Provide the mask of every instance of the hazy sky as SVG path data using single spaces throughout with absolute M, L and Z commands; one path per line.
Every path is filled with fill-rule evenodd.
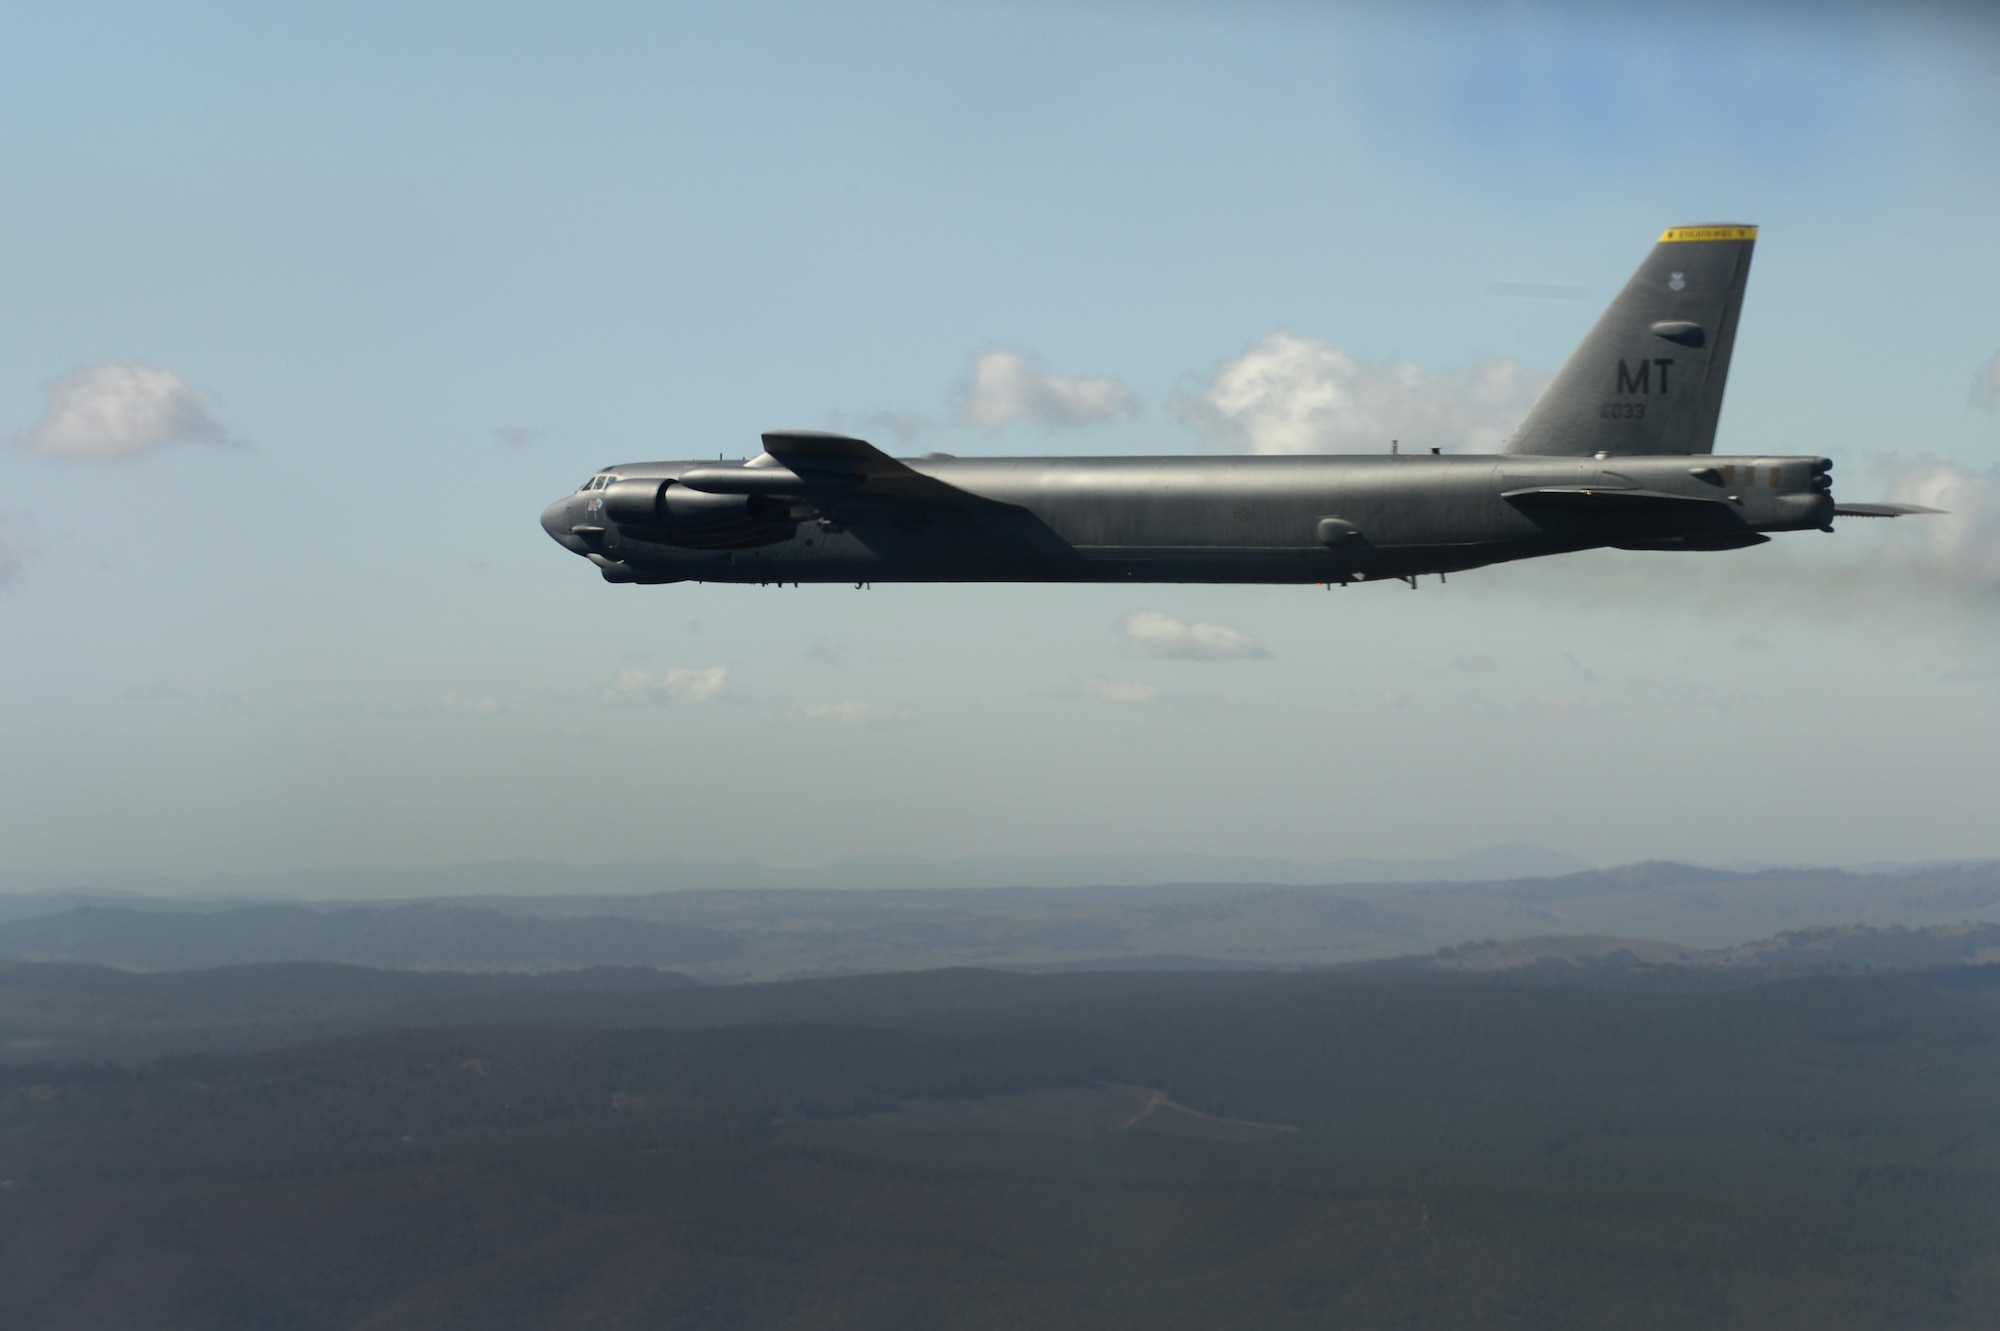
M 396 4 L 10 6 L 0 30 L 0 869 L 242 870 L 538 856 L 572 859 L 1179 851 L 1300 857 L 1435 855 L 1526 839 L 1588 857 L 1844 861 L 2000 854 L 2000 27 L 1980 8 L 1254 5 Z M 538 510 L 610 461 L 755 453 L 762 428 L 843 428 L 902 452 L 1086 454 L 1493 445 L 1667 225 L 1710 220 L 1762 225 L 1718 451 L 1831 455 L 1844 498 L 1929 497 L 1955 513 L 1929 525 L 1852 522 L 1730 555 L 1586 555 L 1403 588 L 611 587 L 540 532 Z

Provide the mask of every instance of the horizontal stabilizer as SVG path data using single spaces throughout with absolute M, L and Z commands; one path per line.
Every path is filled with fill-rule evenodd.
M 1838 503 L 1834 511 L 1835 516 L 1891 518 L 1901 516 L 1930 515 L 1944 514 L 1946 510 L 1910 504 L 1854 503 Z

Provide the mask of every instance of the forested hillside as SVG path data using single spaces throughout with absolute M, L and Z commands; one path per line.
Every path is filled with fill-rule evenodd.
M 144 1066 L 16 1064 L 0 1074 L 0 1323 L 8 1326 L 317 1327 L 1148 1327 L 1277 1326 L 1992 1327 L 2000 1316 L 2000 1003 L 1963 973 L 1719 983 L 1689 972 L 1568 974 L 994 976 L 965 971 L 735 990 L 628 991 L 628 1001 L 703 1000 L 702 1026 L 586 1030 L 544 1024 L 389 1030 L 254 1054 L 169 1057 Z M 515 988 L 507 1012 L 572 1003 L 580 991 Z

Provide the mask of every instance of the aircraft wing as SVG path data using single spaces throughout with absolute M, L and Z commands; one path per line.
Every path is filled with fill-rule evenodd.
M 762 434 L 766 454 L 746 464 L 703 466 L 681 474 L 679 483 L 697 491 L 758 494 L 795 500 L 850 532 L 884 557 L 900 553 L 941 563 L 975 567 L 992 564 L 1045 565 L 1050 571 L 1078 564 L 1079 554 L 1029 510 L 982 496 L 924 474 L 859 438 L 813 431 L 775 431 Z
M 761 435 L 767 454 L 802 474 L 853 480 L 853 484 L 832 487 L 839 499 L 951 505 L 974 505 L 992 502 L 918 472 L 861 439 L 821 432 L 781 431 Z
M 725 494 L 759 494 L 808 500 L 822 506 L 842 506 L 842 501 L 936 504 L 978 504 L 986 500 L 918 472 L 861 439 L 830 433 L 801 431 L 763 433 L 764 455 L 746 464 L 719 464 L 694 468 L 679 477 L 679 483 L 697 491 Z

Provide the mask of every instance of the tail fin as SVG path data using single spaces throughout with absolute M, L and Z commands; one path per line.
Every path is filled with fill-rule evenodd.
M 1565 456 L 1711 453 L 1757 230 L 1736 224 L 1669 228 L 1546 390 L 1504 448 L 1506 453 Z

